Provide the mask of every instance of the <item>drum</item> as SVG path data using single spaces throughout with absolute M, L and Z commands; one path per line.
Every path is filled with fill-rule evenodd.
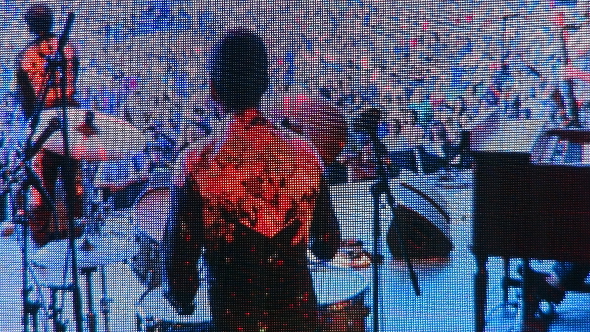
M 370 310 L 364 305 L 364 297 L 369 287 L 369 278 L 360 272 L 349 268 L 343 268 L 330 265 L 317 265 L 310 268 L 318 302 L 319 324 L 321 332 L 365 332 L 365 321 Z M 138 331 L 147 332 L 184 332 L 193 331 L 206 332 L 213 331 L 211 324 L 211 316 L 207 291 L 208 287 L 206 280 L 203 280 L 195 298 L 195 312 L 189 316 L 175 314 L 175 310 L 163 296 L 161 288 L 157 288 L 146 296 L 138 305 L 137 318 Z
M 312 278 L 317 298 L 318 306 L 318 314 L 319 330 L 323 332 L 364 332 L 366 318 L 369 313 L 369 308 L 364 305 L 364 298 L 370 284 L 367 276 L 356 270 L 328 265 L 320 265 L 311 267 Z
M 211 323 L 211 315 L 207 292 L 209 287 L 203 281 L 195 298 L 195 312 L 191 315 L 178 315 L 174 309 L 164 297 L 161 288 L 157 288 L 144 297 L 138 306 L 136 315 L 138 331 L 145 332 L 212 332 Z
M 144 169 L 145 167 L 141 162 L 142 155 L 135 156 L 115 161 L 105 161 L 100 163 L 93 180 L 93 186 L 103 190 L 104 202 L 108 201 L 112 203 L 109 209 L 118 211 L 131 208 L 141 193 L 145 190 L 147 177 L 147 173 Z
M 149 189 L 140 195 L 133 207 L 132 212 L 132 220 L 136 228 L 136 234 L 135 239 L 137 246 L 137 251 L 132 257 L 130 264 L 132 270 L 141 283 L 149 287 L 157 287 L 161 285 L 162 273 L 159 246 L 163 238 L 164 230 L 170 209 L 171 193 L 169 187 L 160 187 L 153 189 Z

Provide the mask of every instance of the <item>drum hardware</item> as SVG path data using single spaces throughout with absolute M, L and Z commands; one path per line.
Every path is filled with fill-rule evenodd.
M 364 301 L 366 293 L 369 288 L 369 280 L 361 273 L 353 269 L 334 266 L 330 264 L 312 266 L 310 269 L 317 298 L 318 306 L 318 314 L 319 330 L 325 332 L 365 332 L 365 320 L 369 313 L 369 308 L 365 306 Z
M 98 161 L 119 160 L 128 155 L 142 152 L 147 142 L 141 131 L 125 121 L 103 114 L 96 114 L 91 111 L 83 109 L 68 109 L 68 115 L 71 125 L 66 136 L 68 137 L 68 145 L 73 147 L 71 157 L 77 160 L 92 161 Z M 65 155 L 65 148 L 62 132 L 47 138 L 42 148 L 60 155 Z M 40 113 L 39 124 L 46 129 L 53 120 L 60 117 L 59 112 L 48 110 Z M 33 139 L 41 139 L 44 132 L 34 132 Z M 89 116 L 93 117 L 92 124 L 87 123 Z M 91 131 L 87 130 L 90 125 L 95 129 Z
M 69 110 L 67 115 L 64 107 L 63 114 L 53 111 L 39 111 L 36 119 L 33 119 L 41 128 L 55 126 L 55 117 L 63 119 L 61 135 L 50 135 L 47 128 L 41 132 L 33 129 L 29 140 L 37 139 L 33 149 L 27 149 L 27 156 L 33 156 L 40 148 L 86 162 L 91 162 L 99 160 L 110 160 L 120 158 L 126 153 L 130 153 L 141 150 L 145 141 L 139 130 L 122 121 L 102 115 L 95 115 L 91 112 L 82 110 Z M 87 289 L 88 312 L 85 317 L 91 332 L 97 331 L 97 319 L 92 300 L 92 275 L 100 265 L 101 271 L 103 296 L 100 302 L 100 307 L 105 323 L 105 330 L 109 331 L 108 318 L 109 311 L 104 268 L 104 264 L 119 260 L 118 256 L 106 250 L 100 242 L 106 242 L 101 231 L 104 225 L 103 214 L 101 207 L 92 196 L 84 198 L 84 205 L 90 209 L 85 214 L 85 237 L 82 244 L 74 240 L 70 233 L 70 255 L 73 280 L 72 285 L 66 288 L 50 287 L 52 293 L 55 297 L 58 291 L 72 291 L 74 300 L 74 317 L 77 331 L 83 331 L 82 305 L 78 277 L 78 272 L 86 277 Z M 66 204 L 72 201 L 73 190 L 70 167 L 65 165 L 62 172 L 66 196 Z M 65 324 L 59 321 L 58 317 L 62 310 L 52 303 L 52 317 L 55 331 L 65 330 Z M 73 14 L 69 14 L 68 25 L 72 24 Z M 67 209 L 70 220 L 72 214 L 69 205 Z M 81 256 L 81 265 L 77 261 L 77 255 Z M 71 122 L 71 128 L 67 127 L 68 117 Z M 100 238 L 91 239 L 94 234 Z M 26 276 L 23 283 L 28 283 Z M 73 152 L 70 156 L 70 145 Z M 72 219 L 69 228 L 72 229 Z M 52 206 L 52 213 L 56 210 Z M 31 175 L 35 175 L 31 169 Z M 26 233 L 25 239 L 29 238 Z M 42 187 L 39 191 L 43 193 Z
M 206 332 L 211 331 L 210 327 L 211 315 L 207 293 L 209 288 L 202 284 L 195 298 L 195 312 L 190 315 L 178 315 L 175 310 L 164 297 L 161 287 L 155 288 L 137 302 L 136 323 L 137 321 L 137 331 L 146 332 L 164 332 L 197 331 Z
M 48 287 L 51 293 L 51 300 L 49 309 L 51 313 L 49 316 L 53 323 L 54 331 L 57 332 L 66 332 L 66 324 L 60 320 L 63 309 L 58 307 L 58 292 L 71 291 L 72 289 L 71 285 L 66 285 L 62 286 L 58 285 L 49 285 Z
M 112 301 L 108 296 L 107 290 L 106 279 L 106 275 L 105 266 L 101 264 L 100 268 L 101 278 L 101 287 L 103 296 L 100 301 L 100 306 L 104 321 L 104 327 L 105 332 L 110 332 L 109 321 L 109 316 L 108 316 L 110 312 L 109 305 Z
M 439 203 L 434 199 L 421 190 L 408 183 L 402 182 L 396 190 L 399 204 L 395 209 L 395 214 L 403 236 L 406 242 L 407 254 L 411 259 L 422 259 L 445 258 L 449 256 L 453 248 L 449 233 L 449 225 L 451 221 L 450 217 Z M 386 241 L 392 255 L 396 258 L 403 257 L 399 249 L 399 242 L 394 229 L 391 226 L 386 236 Z
M 159 246 L 162 240 L 168 212 L 170 209 L 171 196 L 169 187 L 158 187 L 154 188 L 149 188 L 143 193 L 139 197 L 135 203 L 132 212 L 132 221 L 137 226 L 135 240 L 138 246 L 137 251 L 132 258 L 130 264 L 132 270 L 142 284 L 149 288 L 141 295 L 141 300 L 153 289 L 161 286 L 162 278 L 161 259 Z
M 27 146 L 25 151 L 29 151 L 36 132 L 50 86 L 55 83 L 58 73 L 61 68 L 62 78 L 60 81 L 61 101 L 61 109 L 63 154 L 67 159 L 71 156 L 70 151 L 68 134 L 67 97 L 67 81 L 66 77 L 67 69 L 67 61 L 64 50 L 69 39 L 69 35 L 73 24 L 74 15 L 71 11 L 67 17 L 64 30 L 59 38 L 55 57 L 49 60 L 45 71 L 49 73 L 49 79 L 44 86 L 39 103 L 37 103 L 34 111 L 31 117 L 30 126 L 32 132 L 27 141 Z M 67 163 L 62 167 L 64 178 L 63 176 L 66 194 L 66 210 L 68 218 L 69 236 L 69 244 L 71 249 L 71 255 L 73 282 L 73 295 L 74 315 L 77 332 L 83 332 L 82 306 L 80 290 L 78 280 L 78 271 L 76 258 L 73 210 L 71 202 L 73 202 L 75 186 L 75 179 L 72 170 L 72 166 Z M 23 258 L 24 263 L 23 278 L 24 324 L 24 330 L 28 332 L 28 324 L 27 303 L 29 302 L 28 293 L 28 230 L 28 221 L 25 217 L 25 223 Z M 30 178 L 34 173 L 31 169 L 28 175 Z M 56 213 L 55 206 L 51 206 L 53 213 Z M 52 202 L 50 199 L 45 202 Z
M 82 267 L 80 273 L 86 277 L 87 303 L 88 308 L 87 309 L 87 319 L 90 332 L 97 332 L 97 320 L 96 315 L 94 311 L 92 296 L 92 282 L 91 278 L 93 272 L 97 271 L 97 267 Z
M 31 316 L 33 320 L 32 324 L 33 326 L 33 330 L 35 331 L 39 331 L 39 320 L 38 315 L 39 311 L 42 307 L 40 302 L 38 301 L 28 301 L 24 306 L 24 315 L 27 316 Z M 33 291 L 33 287 L 31 285 L 28 289 L 24 290 L 23 294 L 27 294 Z M 27 322 L 28 324 L 28 320 L 27 318 Z
M 80 254 L 79 259 L 80 274 L 85 276 L 87 309 L 86 318 L 90 331 L 97 331 L 98 318 L 95 310 L 94 301 L 92 297 L 93 292 L 92 275 L 95 272 L 100 272 L 102 296 L 99 303 L 100 309 L 104 322 L 104 331 L 110 331 L 109 320 L 109 315 L 110 311 L 109 304 L 112 300 L 108 296 L 105 266 L 109 263 L 122 260 L 122 256 L 109 254 L 107 251 L 121 245 L 113 245 L 95 244 L 86 239 L 78 239 L 77 246 Z M 66 326 L 58 319 L 62 309 L 57 307 L 57 292 L 64 291 L 73 291 L 71 281 L 65 281 L 65 276 L 58 276 L 53 272 L 63 270 L 68 271 L 67 260 L 69 253 L 66 244 L 64 240 L 50 243 L 36 253 L 32 258 L 32 264 L 43 269 L 47 274 L 45 282 L 41 284 L 50 289 L 52 296 L 52 301 L 50 305 L 51 314 L 49 317 L 53 320 L 54 328 L 59 331 L 57 326 Z M 62 266 L 52 266 L 51 263 L 58 257 L 64 256 L 65 253 L 66 259 L 66 265 Z M 106 237 L 100 237 L 104 240 L 99 242 L 106 242 Z
M 22 291 L 23 301 L 23 324 L 25 332 L 29 331 L 30 323 L 31 317 L 33 321 L 33 331 L 35 332 L 39 331 L 38 313 L 40 308 L 40 303 L 37 301 L 33 301 L 29 298 L 34 289 L 29 280 L 29 272 L 30 268 L 29 261 L 29 224 L 26 209 L 28 203 L 27 194 L 21 191 L 17 191 L 17 202 L 23 205 L 21 206 L 17 206 L 17 215 L 15 218 L 16 223 L 22 225 L 23 246 L 21 250 L 23 259 L 23 287 Z M 30 164 L 25 163 L 24 166 L 30 169 Z M 42 189 L 40 185 L 40 181 L 35 183 Z
M 58 40 L 58 45 L 54 56 L 44 60 L 46 74 L 49 78 L 45 84 L 32 112 L 26 114 L 30 131 L 25 148 L 18 158 L 22 159 L 14 172 L 24 170 L 26 174 L 18 192 L 22 199 L 17 199 L 19 215 L 15 217 L 23 227 L 23 286 L 22 290 L 23 302 L 23 326 L 25 332 L 30 331 L 30 321 L 32 317 L 34 331 L 38 331 L 38 312 L 41 304 L 30 299 L 30 294 L 34 289 L 30 284 L 29 233 L 28 194 L 29 188 L 33 187 L 40 193 L 54 220 L 58 220 L 55 203 L 43 187 L 42 182 L 33 170 L 31 164 L 31 159 L 42 148 L 70 159 L 86 161 L 118 159 L 126 152 L 142 151 L 145 140 L 140 131 L 125 122 L 102 115 L 96 115 L 92 112 L 68 109 L 70 103 L 66 97 L 67 83 L 66 75 L 68 63 L 64 50 L 68 42 L 74 19 L 74 13 L 69 12 L 67 17 L 64 30 Z M 77 332 L 83 332 L 82 301 L 79 284 L 78 273 L 85 274 L 88 284 L 88 297 L 91 302 L 91 274 L 100 266 L 103 279 L 103 297 L 101 307 L 108 331 L 108 311 L 104 267 L 104 263 L 119 259 L 113 253 L 106 251 L 98 244 L 93 244 L 87 236 L 81 246 L 75 238 L 75 223 L 73 209 L 75 185 L 73 166 L 66 162 L 62 166 L 62 177 L 65 196 L 65 209 L 68 225 L 68 240 L 60 243 L 69 249 L 64 272 L 70 267 L 72 282 L 68 285 L 49 285 L 52 294 L 51 315 L 55 331 L 65 331 L 65 325 L 58 320 L 61 310 L 57 306 L 57 291 L 72 291 L 75 328 Z M 50 86 L 57 86 L 61 89 L 60 111 L 44 111 Z M 102 225 L 101 215 L 96 215 L 97 208 L 92 204 L 87 232 L 100 234 Z M 90 331 L 96 331 L 96 321 L 92 310 L 89 316 Z M 78 267 L 77 252 L 81 252 L 82 264 Z M 55 263 L 52 255 L 46 254 L 46 258 Z M 60 134 L 54 135 L 57 127 L 61 127 Z M 40 257 L 46 251 L 42 247 Z
M 341 241 L 340 246 L 334 258 L 330 262 L 331 265 L 340 267 L 351 268 L 357 270 L 361 270 L 370 267 L 372 263 L 377 261 L 371 255 L 368 251 L 363 248 L 363 243 L 361 240 L 353 239 L 346 239 Z M 309 265 L 321 264 L 324 262 L 312 259 Z
M 369 280 L 363 273 L 349 268 L 338 267 L 324 262 L 325 263 L 310 266 L 310 271 L 317 297 L 318 306 L 319 330 L 325 332 L 365 332 L 365 320 L 369 313 L 369 309 L 364 304 L 364 299 L 369 287 Z M 137 331 L 144 332 L 169 332 L 196 331 L 207 332 L 212 331 L 207 281 L 202 277 L 202 284 L 195 298 L 195 312 L 191 315 L 178 315 L 174 309 L 164 297 L 162 293 L 162 287 L 155 287 L 145 296 L 137 302 L 137 310 L 136 315 Z

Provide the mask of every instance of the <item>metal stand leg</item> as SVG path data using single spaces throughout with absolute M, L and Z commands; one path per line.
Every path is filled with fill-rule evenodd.
M 484 332 L 485 328 L 485 315 L 487 296 L 487 290 L 488 274 L 486 266 L 488 258 L 484 255 L 476 255 L 477 273 L 476 271 L 475 280 L 475 332 Z
M 38 316 L 39 310 L 41 307 L 40 303 L 37 301 L 33 302 L 28 302 L 26 306 L 26 316 L 31 316 L 32 318 L 33 332 L 38 332 L 39 330 L 39 321 Z
M 70 288 L 50 287 L 51 295 L 51 302 L 50 306 L 51 314 L 50 318 L 53 322 L 54 332 L 66 332 L 66 326 L 60 319 L 62 309 L 57 307 L 57 291 L 63 291 L 70 290 Z
M 102 297 L 100 302 L 101 310 L 102 315 L 103 313 L 104 325 L 104 330 L 105 332 L 109 332 L 110 331 L 108 315 L 110 311 L 109 306 L 111 299 L 108 298 L 106 279 L 105 266 L 101 264 L 101 268 Z
M 97 267 L 88 267 L 80 269 L 81 273 L 86 277 L 87 291 L 87 295 L 88 311 L 87 315 L 88 321 L 88 325 L 90 332 L 97 332 L 97 322 L 96 315 L 94 311 L 92 296 L 92 272 L 95 272 L 97 269 Z

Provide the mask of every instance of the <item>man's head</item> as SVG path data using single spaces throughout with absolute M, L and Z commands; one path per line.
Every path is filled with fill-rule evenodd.
M 30 6 L 25 14 L 25 18 L 26 22 L 29 27 L 30 32 L 38 36 L 44 36 L 49 35 L 52 29 L 53 25 L 53 14 L 51 9 L 47 5 L 43 4 L 34 4 Z
M 210 73 L 211 85 L 213 97 L 229 110 L 240 111 L 250 108 L 255 108 L 259 106 L 262 96 L 268 87 L 268 57 L 265 45 L 259 36 L 248 30 L 240 29 L 228 31 L 226 35 L 214 49 Z

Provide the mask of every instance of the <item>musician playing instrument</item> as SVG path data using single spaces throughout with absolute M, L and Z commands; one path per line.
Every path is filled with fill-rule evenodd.
M 46 4 L 32 4 L 25 14 L 25 19 L 30 31 L 36 38 L 18 55 L 16 78 L 22 109 L 27 120 L 31 120 L 37 112 L 43 112 L 51 108 L 61 107 L 63 100 L 68 107 L 79 105 L 74 98 L 75 90 L 75 85 L 78 69 L 78 59 L 74 47 L 68 43 L 65 47 L 64 52 L 67 61 L 66 82 L 66 99 L 62 98 L 60 73 L 53 68 L 50 60 L 55 59 L 58 48 L 58 38 L 51 32 L 53 25 L 53 12 Z M 76 187 L 75 200 L 73 204 L 74 218 L 80 218 L 82 211 L 82 192 L 79 161 L 75 159 L 78 150 L 72 149 L 72 159 L 56 153 L 41 149 L 33 161 L 35 171 L 40 177 L 43 186 L 54 201 L 57 211 L 58 221 L 53 220 L 50 204 L 42 199 L 37 191 L 33 191 L 33 207 L 31 224 L 32 238 L 39 245 L 44 245 L 48 242 L 57 239 L 65 238 L 68 233 L 68 225 L 65 204 L 65 194 L 59 180 L 62 168 L 67 162 L 76 173 Z
M 51 31 L 53 27 L 53 14 L 51 8 L 43 4 L 35 4 L 30 6 L 25 15 L 25 19 L 30 31 L 36 38 L 18 55 L 16 79 L 23 110 L 26 117 L 30 118 L 38 105 L 44 108 L 49 108 L 62 106 L 61 87 L 61 79 L 57 73 L 52 78 L 50 59 L 55 58 L 58 47 L 58 38 Z M 66 84 L 66 106 L 79 106 L 74 98 L 75 90 L 75 84 L 78 72 L 79 62 L 76 51 L 72 45 L 68 44 L 63 48 L 67 63 Z
M 311 225 L 321 185 L 322 163 L 314 147 L 298 135 L 273 125 L 260 112 L 261 97 L 268 87 L 268 58 L 266 48 L 260 37 L 246 30 L 231 30 L 214 49 L 210 75 L 212 95 L 224 111 L 224 121 L 212 134 L 208 141 L 190 148 L 181 156 L 172 197 L 172 215 L 165 230 L 163 245 L 163 259 L 165 294 L 170 303 L 182 314 L 190 314 L 193 310 L 193 300 L 199 285 L 197 264 L 202 248 L 209 271 L 209 291 L 213 325 L 219 331 L 315 331 L 317 315 L 316 298 L 308 266 L 307 251 Z

